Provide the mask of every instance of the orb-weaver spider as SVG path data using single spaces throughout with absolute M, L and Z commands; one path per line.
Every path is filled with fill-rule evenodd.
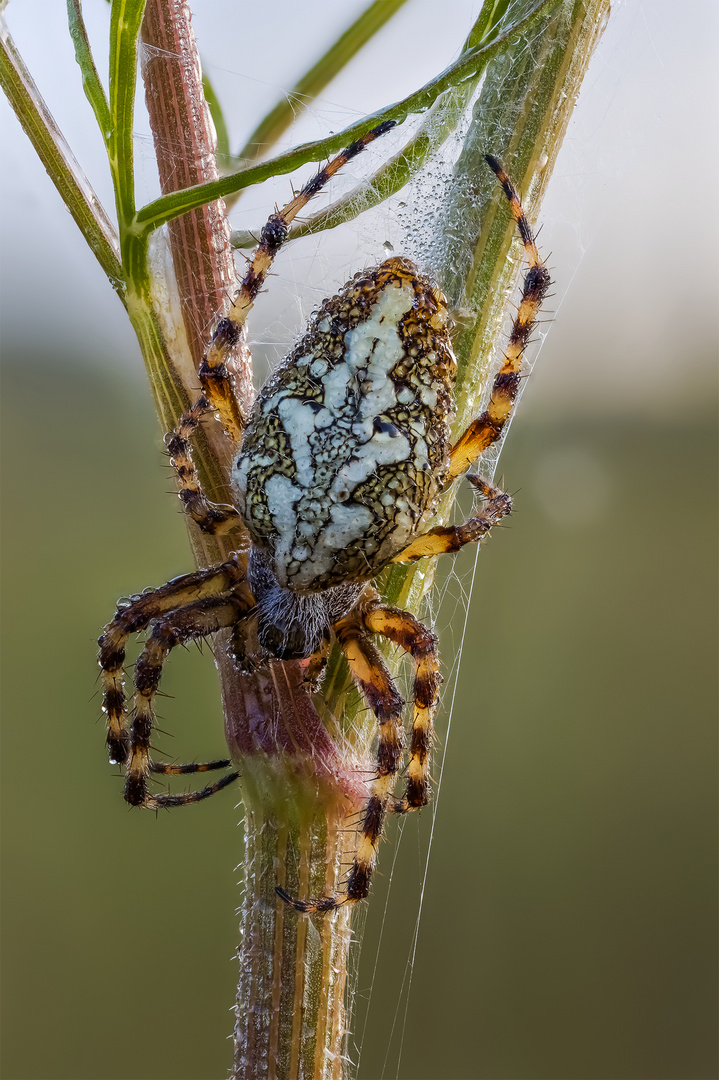
M 522 355 L 550 281 L 514 187 L 495 157 L 486 159 L 502 185 L 530 264 L 504 359 L 487 406 L 453 446 L 449 440 L 455 366 L 444 295 L 408 259 L 395 257 L 352 279 L 314 314 L 305 334 L 259 393 L 244 432 L 225 362 L 294 218 L 340 167 L 393 125 L 390 121 L 375 128 L 334 158 L 279 212 L 270 216 L 228 315 L 218 322 L 199 373 L 203 392 L 166 440 L 185 508 L 201 529 L 217 534 L 242 520 L 252 540 L 247 565 L 237 554 L 222 565 L 184 575 L 119 607 L 99 641 L 110 759 L 126 766 L 125 798 L 130 804 L 157 809 L 203 800 L 238 778 L 233 771 L 201 790 L 179 795 L 151 794 L 147 785 L 149 773 L 179 774 L 231 767 L 228 759 L 193 765 L 167 765 L 150 759 L 153 706 L 165 657 L 174 646 L 232 626 L 235 654 L 251 639 L 255 650 L 251 659 L 308 659 L 315 668 L 333 636 L 379 724 L 377 761 L 345 894 L 297 900 L 278 887 L 278 894 L 299 912 L 325 912 L 366 897 L 386 814 L 415 809 L 427 804 L 432 719 L 440 682 L 436 637 L 411 614 L 384 604 L 369 583 L 387 566 L 454 551 L 479 540 L 511 510 L 511 498 L 476 475 L 467 478 L 486 501 L 482 512 L 461 525 L 421 530 L 442 492 L 498 438 L 512 411 L 519 385 Z M 190 440 L 207 409 L 216 413 L 238 446 L 231 472 L 235 506 L 217 506 L 204 496 L 190 453 Z M 414 713 L 405 793 L 400 799 L 392 792 L 402 757 L 402 700 L 371 634 L 389 639 L 414 657 Z M 123 665 L 128 635 L 152 628 L 135 670 L 135 713 L 129 728 L 123 686 Z

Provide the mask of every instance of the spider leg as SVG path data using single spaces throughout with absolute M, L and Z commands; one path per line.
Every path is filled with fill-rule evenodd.
M 303 683 L 311 693 L 319 692 L 327 666 L 330 649 L 330 642 L 326 639 L 319 648 L 309 659 L 303 675 Z
M 132 805 L 154 808 L 176 806 L 199 801 L 220 790 L 237 778 L 238 773 L 232 773 L 202 790 L 178 795 L 152 795 L 146 790 L 149 771 L 176 772 L 206 771 L 208 765 L 197 768 L 172 766 L 153 770 L 150 758 L 150 742 L 154 719 L 153 702 L 159 685 L 163 664 L 172 648 L 191 640 L 206 637 L 235 623 L 254 606 L 254 601 L 246 585 L 242 584 L 232 594 L 200 600 L 175 610 L 155 621 L 149 638 L 135 668 L 135 714 L 130 733 L 130 750 L 126 765 L 125 799 Z M 208 763 L 209 767 L 220 767 L 219 763 Z
M 414 699 L 414 711 L 407 784 L 404 798 L 389 805 L 393 812 L 403 812 L 426 805 L 428 797 L 430 751 L 433 735 L 432 717 L 436 707 L 441 680 L 436 635 L 408 612 L 376 601 L 360 610 L 362 622 L 367 631 L 381 635 L 400 647 L 412 656 L 415 668 L 413 695 Z
M 201 772 L 213 771 L 223 768 L 228 768 L 231 764 L 230 759 L 218 759 L 210 762 L 182 764 L 150 762 L 149 767 L 149 771 L 153 773 L 169 775 L 191 774 Z
M 237 526 L 241 522 L 238 512 L 232 505 L 222 505 L 211 502 L 202 491 L 198 474 L 191 455 L 190 441 L 200 424 L 201 417 L 211 407 L 208 398 L 203 394 L 180 419 L 174 430 L 165 437 L 165 442 L 178 479 L 179 495 L 185 509 L 203 532 L 213 535 L 222 534 Z
M 349 873 L 346 893 L 340 897 L 330 896 L 307 900 L 296 899 L 278 886 L 276 892 L 289 905 L 302 913 L 325 913 L 343 905 L 363 899 L 367 896 L 385 818 L 402 752 L 402 737 L 401 714 L 404 703 L 381 656 L 353 612 L 332 627 L 349 664 L 352 675 L 376 716 L 379 726 L 379 738 L 376 773 L 371 783 L 371 793 L 363 814 L 358 847 Z
M 394 558 L 392 562 L 407 563 L 444 553 L 457 553 L 465 544 L 478 542 L 490 532 L 491 528 L 510 513 L 512 509 L 512 500 L 510 495 L 492 486 L 480 476 L 468 475 L 467 479 L 483 497 L 488 500 L 481 514 L 473 517 L 460 526 L 438 526 L 417 537 L 401 552 Z
M 535 238 L 524 213 L 518 193 L 497 159 L 487 155 L 487 162 L 501 183 L 526 251 L 529 267 L 525 277 L 521 300 L 513 325 L 503 365 L 495 380 L 491 397 L 486 410 L 472 422 L 450 451 L 449 471 L 445 483 L 445 489 L 477 459 L 479 455 L 498 439 L 512 412 L 519 388 L 521 362 L 525 348 L 534 326 L 542 302 L 551 283 L 549 274 L 538 253 Z
M 111 762 L 125 764 L 129 747 L 129 741 L 123 681 L 123 668 L 126 642 L 129 635 L 143 630 L 155 619 L 171 610 L 205 598 L 221 595 L 243 580 L 245 572 L 237 556 L 233 555 L 229 560 L 218 567 L 198 571 L 181 576 L 158 588 L 145 593 L 118 610 L 114 619 L 105 629 L 99 640 L 99 663 L 102 673 L 103 707 L 107 720 L 107 743 Z

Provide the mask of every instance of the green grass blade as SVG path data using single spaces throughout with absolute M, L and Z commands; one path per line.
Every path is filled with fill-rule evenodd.
M 465 46 L 467 48 L 474 44 L 478 44 L 486 37 L 495 31 L 502 23 L 510 6 L 511 0 L 485 0 L 480 13 L 475 23 Z
M 124 250 L 126 235 L 133 221 L 135 209 L 133 147 L 132 140 L 137 68 L 137 44 L 146 0 L 112 0 L 110 26 L 109 98 L 111 128 L 108 143 L 108 153 L 114 186 L 121 240 Z M 123 262 L 127 265 L 126 253 L 123 249 Z
M 106 145 L 110 137 L 111 127 L 110 108 L 94 63 L 81 8 L 81 0 L 67 0 L 68 21 L 75 52 L 75 58 L 81 70 L 84 92 L 94 112 Z
M 149 232 L 185 212 L 264 180 L 271 176 L 284 175 L 311 161 L 317 161 L 339 150 L 374 126 L 391 119 L 401 123 L 409 114 L 427 111 L 444 92 L 460 85 L 464 80 L 471 79 L 493 58 L 522 36 L 546 12 L 556 6 L 558 0 L 539 0 L 524 19 L 486 45 L 470 50 L 423 87 L 406 98 L 364 118 L 340 132 L 322 140 L 305 144 L 259 165 L 252 166 L 224 178 L 163 196 L 142 208 L 137 214 L 136 225 Z
M 0 16 L 0 84 L 52 181 L 87 242 L 121 299 L 124 291 L 123 273 L 118 256 L 119 248 L 115 229 L 57 125 L 15 46 L 4 22 Z
M 247 164 L 258 159 L 291 125 L 298 115 L 329 83 L 376 33 L 400 10 L 407 0 L 375 0 L 340 37 L 259 124 L 249 137 L 246 143 L 233 158 L 233 162 Z
M 220 101 L 208 76 L 203 72 L 202 81 L 204 94 L 216 132 L 217 140 L 217 151 L 218 165 L 231 159 L 228 131 Z

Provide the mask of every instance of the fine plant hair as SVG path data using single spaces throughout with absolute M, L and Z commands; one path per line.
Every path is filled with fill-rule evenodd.
M 115 220 L 103 209 L 50 113 L 5 26 L 0 42 L 0 75 L 4 91 L 61 196 L 127 313 L 136 334 L 163 432 L 173 432 L 197 399 L 209 333 L 226 314 L 237 286 L 232 249 L 254 246 L 247 234 L 230 234 L 225 208 L 249 187 L 281 175 L 324 161 L 372 129 L 393 121 L 392 151 L 355 191 L 292 225 L 289 241 L 336 226 L 407 188 L 418 204 L 426 180 L 441 166 L 452 172 L 417 248 L 457 316 L 453 339 L 457 368 L 454 439 L 485 409 L 503 349 L 497 346 L 520 266 L 507 256 L 516 242 L 513 216 L 484 160 L 487 154 L 501 161 L 522 195 L 527 220 L 533 227 L 588 64 L 609 15 L 609 0 L 523 0 L 497 4 L 486 0 L 455 61 L 417 91 L 334 134 L 273 156 L 273 147 L 292 122 L 296 99 L 291 95 L 261 121 L 245 146 L 233 155 L 221 106 L 209 81 L 203 81 L 188 6 L 181 0 L 114 0 L 109 10 L 110 58 L 107 90 L 97 70 L 78 0 L 67 0 L 69 26 L 85 93 L 104 139 L 115 195 Z M 317 896 L 324 892 L 328 866 L 339 868 L 357 844 L 346 807 L 361 808 L 367 792 L 358 762 L 372 734 L 372 718 L 361 711 L 339 649 L 328 655 L 321 695 L 314 695 L 297 660 L 277 661 L 264 668 L 239 671 L 220 632 L 212 645 L 219 673 L 229 757 L 241 779 L 245 819 L 244 886 L 232 1079 L 307 1076 L 338 1079 L 351 1075 L 345 994 L 351 929 L 349 904 L 309 926 L 277 898 L 276 887 L 290 895 Z M 202 423 L 193 454 L 202 490 L 214 504 L 228 504 L 227 464 L 232 448 L 225 431 L 242 429 L 253 399 L 251 359 L 242 334 L 232 341 L 225 424 Z M 306 103 L 319 92 L 399 8 L 404 0 L 377 0 L 294 88 Z M 140 59 L 162 193 L 143 207 L 136 206 L 133 145 L 135 91 Z M 247 551 L 247 535 L 237 519 L 225 531 L 205 532 L 188 516 L 189 541 L 198 572 L 216 566 L 231 576 L 234 554 Z M 417 614 L 433 577 L 421 563 L 391 566 L 376 583 L 383 601 Z M 171 279 L 163 278 L 153 255 L 152 234 L 166 226 L 172 258 Z M 440 502 L 433 525 L 443 529 L 450 519 L 453 489 Z M 497 438 L 481 467 L 490 481 L 502 440 Z

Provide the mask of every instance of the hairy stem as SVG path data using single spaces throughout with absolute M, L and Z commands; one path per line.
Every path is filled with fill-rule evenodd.
M 203 94 L 201 72 L 189 7 L 183 0 L 148 0 L 142 30 L 144 44 L 143 71 L 146 102 L 155 143 L 162 194 L 218 179 L 214 132 Z M 196 376 L 214 322 L 228 307 L 237 285 L 224 204 L 218 199 L 170 221 L 168 230 L 177 294 L 185 335 L 183 346 L 186 357 L 178 357 L 178 363 L 188 360 L 187 374 L 188 392 L 197 391 Z M 235 388 L 244 409 L 248 410 L 252 400 L 251 360 L 245 347 L 233 358 Z M 219 440 L 215 451 L 221 453 Z
M 244 893 L 241 910 L 241 945 L 233 1078 L 237 1080 L 276 1079 L 295 1077 L 340 1080 L 344 1076 L 343 1047 L 346 1026 L 344 996 L 350 938 L 350 908 L 340 909 L 333 918 L 299 919 L 275 894 L 277 884 L 306 896 L 335 892 L 353 852 L 352 833 L 347 830 L 348 815 L 364 805 L 363 791 L 356 786 L 353 800 L 334 783 L 324 784 L 315 776 L 298 774 L 296 759 L 272 757 L 272 768 L 254 756 L 246 762 L 243 779 L 245 807 Z M 291 811 L 278 815 L 276 807 L 291 800 Z

